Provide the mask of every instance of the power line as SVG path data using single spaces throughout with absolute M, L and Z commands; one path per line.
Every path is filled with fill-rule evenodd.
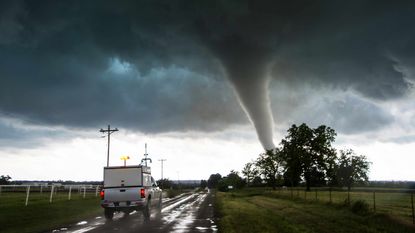
M 99 133 L 100 132 L 103 133 L 107 133 L 108 142 L 107 151 L 107 167 L 109 167 L 109 162 L 110 146 L 110 135 L 115 132 L 120 130 L 116 129 L 118 128 L 112 129 L 111 130 L 110 125 L 108 125 L 108 129 L 104 130 L 105 129 L 100 129 Z

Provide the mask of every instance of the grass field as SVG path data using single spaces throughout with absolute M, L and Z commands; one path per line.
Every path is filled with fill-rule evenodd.
M 350 201 L 363 200 L 368 204 L 371 211 L 373 212 L 386 214 L 405 222 L 412 223 L 411 194 L 399 192 L 399 189 L 382 189 L 381 191 L 373 189 L 358 189 L 350 191 Z M 316 202 L 338 204 L 342 205 L 348 203 L 348 191 L 332 191 L 330 200 L 330 192 L 327 190 L 314 190 L 307 192 L 303 189 L 294 189 L 291 195 L 291 190 L 287 189 L 285 190 L 269 191 L 269 194 L 277 197 L 281 197 L 297 199 L 306 200 Z
M 100 199 L 93 194 L 87 194 L 85 199 L 77 193 L 72 194 L 71 200 L 68 200 L 68 193 L 57 193 L 53 199 L 53 203 L 49 203 L 49 193 L 31 193 L 28 206 L 25 206 L 25 202 L 26 194 L 22 192 L 20 193 L 11 193 L 3 192 L 0 197 L 0 232 L 5 233 L 20 232 L 18 233 L 38 232 L 42 232 L 79 221 L 84 220 L 89 217 L 93 217 L 103 212 L 100 206 Z
M 259 190 L 246 189 L 242 191 L 236 191 L 232 193 L 225 193 L 217 192 L 216 197 L 216 203 L 219 219 L 219 225 L 221 232 L 227 233 L 232 232 L 322 232 L 394 232 L 398 233 L 411 232 L 415 232 L 415 227 L 410 223 L 400 221 L 393 217 L 387 214 L 370 212 L 365 214 L 354 214 L 347 205 L 341 204 L 327 204 L 327 202 L 306 200 L 298 198 L 291 199 L 291 192 L 289 192 L 289 197 L 280 195 L 286 195 L 272 192 Z M 339 202 L 344 202 L 343 197 L 334 195 Z M 308 198 L 315 198 L 315 193 L 308 192 Z

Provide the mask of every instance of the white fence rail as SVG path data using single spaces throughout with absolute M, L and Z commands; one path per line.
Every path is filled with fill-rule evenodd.
M 70 200 L 74 198 L 88 198 L 97 197 L 101 189 L 101 185 L 0 185 L 0 206 L 1 208 L 1 203 L 11 199 L 16 200 L 22 199 L 22 203 L 26 206 L 30 204 L 30 200 L 34 199 L 38 200 L 49 199 L 49 203 L 53 203 L 55 199 L 62 200 Z

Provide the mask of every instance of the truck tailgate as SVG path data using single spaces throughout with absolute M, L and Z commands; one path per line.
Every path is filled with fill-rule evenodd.
M 103 198 L 107 201 L 117 201 L 115 202 L 124 201 L 136 201 L 141 200 L 140 193 L 140 187 L 130 187 L 128 188 L 113 188 L 105 189 L 105 198 Z

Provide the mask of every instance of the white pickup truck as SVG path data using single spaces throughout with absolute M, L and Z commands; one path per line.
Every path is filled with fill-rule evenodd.
M 105 217 L 107 219 L 112 219 L 115 211 L 121 211 L 127 214 L 135 210 L 139 210 L 142 211 L 145 218 L 150 218 L 150 211 L 152 207 L 157 207 L 160 211 L 162 200 L 162 190 L 157 185 L 155 181 L 151 175 L 151 171 L 150 167 L 139 165 L 134 166 L 122 166 L 104 167 L 104 186 L 100 193 L 101 199 L 101 205 L 104 209 Z

